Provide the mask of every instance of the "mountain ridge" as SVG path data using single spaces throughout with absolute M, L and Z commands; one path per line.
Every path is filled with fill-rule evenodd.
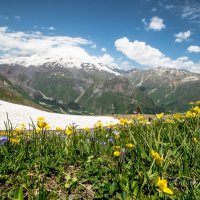
M 188 108 L 188 102 L 200 99 L 200 74 L 195 73 L 184 70 L 180 70 L 173 68 L 160 67 L 144 70 L 139 69 L 125 70 L 103 64 L 88 63 L 84 62 L 77 65 L 78 61 L 69 63 L 67 62 L 63 65 L 57 62 L 47 62 L 37 66 L 33 63 L 30 65 L 23 65 L 23 61 L 16 64 L 15 60 L 8 61 L 0 59 L 0 74 L 6 77 L 12 82 L 24 90 L 34 99 L 43 104 L 49 104 L 51 99 L 57 107 L 57 112 L 63 111 L 69 113 L 69 104 L 74 110 L 74 112 L 83 113 L 105 114 L 110 113 L 130 113 L 134 112 L 137 106 L 140 106 L 145 113 L 170 112 L 183 111 Z M 187 89 L 188 93 L 182 90 L 192 85 L 192 89 Z

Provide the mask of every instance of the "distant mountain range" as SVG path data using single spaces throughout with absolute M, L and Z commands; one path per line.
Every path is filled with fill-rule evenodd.
M 84 61 L 71 58 L 49 57 L 30 56 L 32 57 L 21 57 L 10 59 L 0 59 L 0 99 L 44 109 L 48 109 L 55 112 L 75 114 L 98 114 L 121 113 L 133 113 L 139 106 L 144 113 L 173 112 L 183 112 L 187 110 L 189 101 L 195 101 L 200 99 L 200 74 L 193 73 L 188 71 L 162 67 L 146 70 L 135 69 L 127 71 L 119 69 L 99 63 L 95 59 L 89 62 Z

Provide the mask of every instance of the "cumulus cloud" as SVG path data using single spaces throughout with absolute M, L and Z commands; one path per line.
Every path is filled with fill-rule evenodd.
M 175 41 L 176 42 L 180 43 L 188 39 L 191 35 L 191 31 L 189 30 L 185 32 L 180 32 L 176 34 L 175 35 L 176 38 Z
M 107 49 L 105 48 L 101 48 L 102 53 L 103 52 L 107 52 Z
M 147 23 L 145 18 L 142 19 L 143 24 L 144 23 L 146 31 L 147 30 L 161 31 L 161 30 L 166 28 L 166 24 L 165 26 L 164 21 L 163 19 L 156 16 L 155 16 L 153 17 L 152 17 L 149 23 Z
M 200 53 L 200 46 L 195 45 L 197 46 L 195 46 L 191 45 L 193 46 L 189 46 L 187 49 L 188 52 Z
M 10 56 L 16 56 L 24 54 L 25 55 L 32 55 L 36 54 L 45 55 L 50 55 L 55 54 L 63 56 L 69 55 L 70 56 L 76 56 L 77 58 L 82 56 L 85 57 L 90 57 L 87 53 L 81 46 L 83 45 L 87 45 L 92 44 L 92 42 L 83 38 L 78 37 L 58 36 L 47 36 L 42 34 L 41 32 L 37 31 L 26 33 L 28 32 L 14 32 L 9 30 L 8 27 L 0 27 L 0 47 L 1 55 L 9 57 Z
M 117 67 L 117 64 L 115 62 L 113 57 L 106 53 L 105 54 L 101 55 L 103 56 L 95 57 L 99 63 L 102 63 L 109 66 L 116 67 Z
M 154 31 L 159 31 L 166 28 L 165 24 L 163 23 L 163 19 L 160 18 L 156 16 L 152 18 L 151 19 L 149 26 L 149 29 L 156 30 Z
M 83 47 L 89 45 L 94 48 L 96 46 L 93 42 L 83 38 L 79 37 L 57 36 L 48 36 L 38 31 L 28 32 L 16 32 L 12 31 L 7 27 L 0 27 L 0 53 L 2 58 L 15 58 L 21 56 L 25 57 L 30 60 L 35 60 L 39 57 L 43 57 L 54 58 L 52 57 L 61 58 L 74 59 L 78 61 L 97 64 L 100 63 L 107 65 L 111 67 L 117 67 L 114 58 L 108 54 L 104 52 L 103 56 L 96 57 L 89 54 Z
M 175 60 L 173 60 L 169 57 L 168 57 L 159 50 L 146 44 L 145 42 L 137 41 L 138 40 L 132 41 L 134 42 L 128 40 L 128 38 L 124 37 L 115 41 L 115 46 L 117 50 L 121 52 L 130 59 L 142 65 L 150 67 L 164 66 L 167 67 L 182 69 L 187 69 L 191 71 L 198 72 L 200 72 L 200 62 L 196 63 L 195 63 L 187 57 L 180 57 Z

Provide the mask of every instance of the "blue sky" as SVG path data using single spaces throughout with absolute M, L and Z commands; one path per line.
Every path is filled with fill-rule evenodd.
M 200 72 L 200 9 L 200 0 L 139 0 L 45 0 L 0 0 L 0 27 L 7 27 L 0 30 L 5 39 L 1 41 L 0 50 L 1 56 L 13 55 L 20 51 L 25 52 L 16 45 L 8 45 L 5 38 L 15 37 L 15 34 L 22 32 L 24 36 L 18 40 L 24 41 L 25 34 L 29 34 L 29 41 L 32 33 L 37 33 L 43 36 L 56 37 L 60 36 L 72 38 L 83 38 L 86 42 L 78 42 L 72 45 L 78 46 L 91 55 L 110 63 L 114 63 L 121 68 L 136 67 L 144 68 L 157 67 L 154 65 L 166 65 L 166 67 L 174 67 L 186 69 L 197 72 Z M 15 42 L 15 38 L 10 40 Z

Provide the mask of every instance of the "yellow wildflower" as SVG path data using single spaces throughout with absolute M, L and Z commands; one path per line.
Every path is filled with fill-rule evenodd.
M 115 146 L 116 149 L 120 149 L 120 146 Z
M 18 144 L 20 141 L 20 139 L 18 139 L 10 138 L 10 142 L 14 144 Z
M 44 121 L 46 119 L 43 117 L 38 117 L 37 121 Z
M 161 165 L 164 160 L 159 154 L 160 153 L 158 153 L 153 150 L 151 150 L 151 157 L 155 160 L 156 164 Z
M 38 127 L 41 128 L 46 128 L 44 127 L 48 124 L 46 122 L 42 121 L 38 121 L 37 124 Z
M 200 112 L 200 107 L 199 106 L 195 106 L 192 110 L 196 112 L 198 115 Z
M 17 127 L 15 129 L 16 134 L 17 133 L 23 132 L 21 131 L 23 130 Z
M 198 105 L 200 105 L 200 101 L 198 101 L 194 102 Z
M 59 126 L 57 126 L 56 129 L 56 131 L 62 131 L 63 129 Z
M 157 185 L 161 191 L 162 191 L 168 194 L 173 195 L 173 191 L 169 188 L 167 186 L 167 180 L 163 179 L 162 180 L 159 176 L 158 179 Z
M 164 116 L 164 113 L 159 113 L 161 114 L 156 114 L 156 116 L 159 120 L 160 119 Z
M 95 125 L 95 128 L 99 128 L 99 129 L 103 128 L 103 123 L 102 125 L 101 120 L 98 120 Z
M 141 119 L 138 121 L 140 125 L 141 123 L 142 125 L 145 124 L 149 124 L 149 121 L 146 119 Z
M 131 119 L 129 120 L 128 120 L 127 124 L 133 124 L 135 122 Z
M 48 127 L 47 123 L 44 121 L 46 119 L 43 117 L 39 117 L 37 120 L 37 126 L 40 128 L 45 128 L 47 126 Z
M 128 119 L 120 118 L 120 124 L 124 126 L 128 124 Z
M 38 135 L 41 131 L 41 129 L 39 128 L 38 129 L 37 127 L 36 132 Z
M 175 121 L 173 119 L 167 118 L 165 120 L 166 123 L 175 124 Z
M 131 143 L 129 143 L 125 145 L 127 146 L 125 147 L 131 148 L 135 147 L 135 145 Z
M 88 126 L 87 128 L 86 126 L 84 129 L 85 132 L 88 132 L 89 130 Z
M 5 136 L 7 133 L 4 131 L 1 132 L 0 130 L 0 136 Z
M 175 120 L 179 120 L 183 119 L 184 116 L 183 115 L 179 113 L 175 113 L 173 116 L 173 117 Z
M 49 123 L 46 123 L 45 127 L 43 127 L 47 130 L 51 128 L 50 127 Z
M 114 154 L 114 156 L 119 156 L 120 155 L 120 151 L 116 151 L 112 154 Z
M 144 117 L 145 116 L 141 115 L 137 117 L 137 121 L 138 119 L 139 121 L 144 119 Z
M 107 127 L 110 129 L 111 129 L 115 126 L 111 123 L 110 124 L 109 123 Z
M 66 131 L 65 131 L 68 136 L 72 135 L 73 133 L 73 128 L 70 126 L 69 125 L 66 129 Z
M 187 111 L 185 115 L 187 118 L 195 118 L 197 114 L 196 113 L 191 111 Z

